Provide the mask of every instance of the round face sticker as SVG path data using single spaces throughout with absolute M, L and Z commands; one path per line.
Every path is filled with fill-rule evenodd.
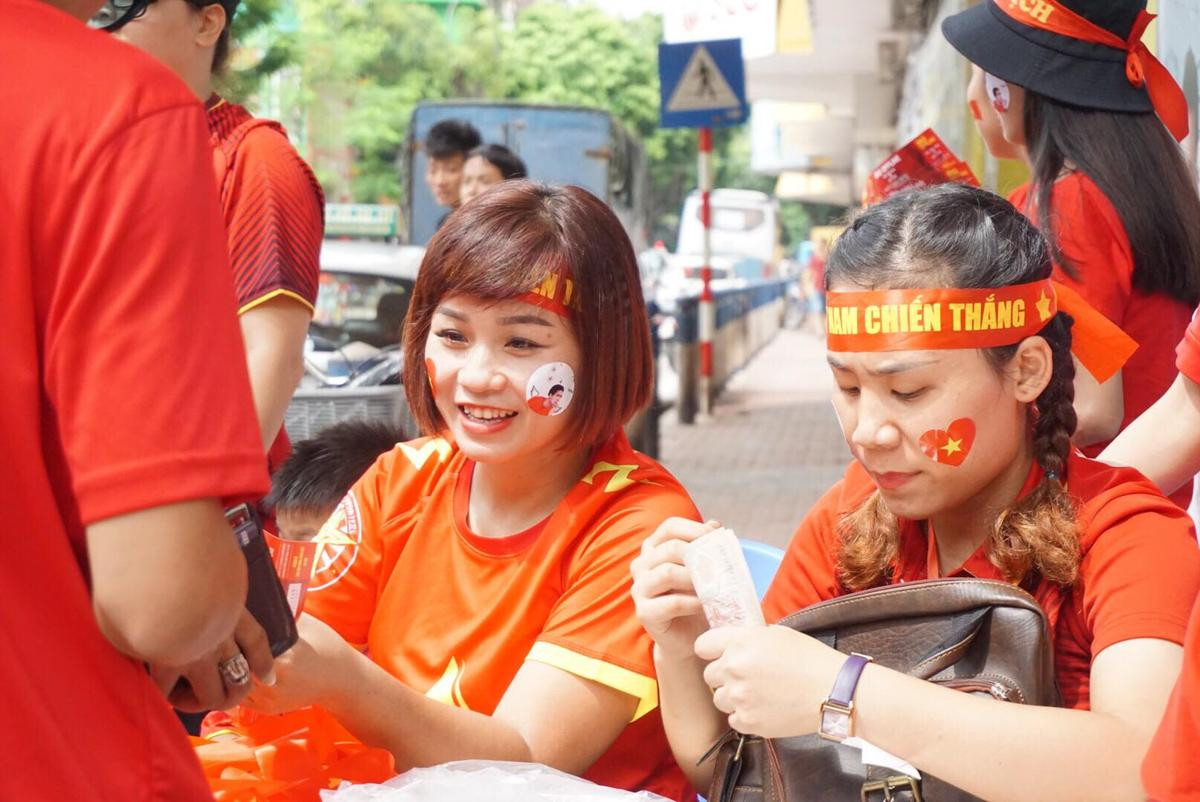
M 1000 113 L 1006 112 L 1010 106 L 1010 91 L 1007 82 L 988 73 L 984 74 L 986 91 L 995 110 Z
M 536 413 L 545 416 L 556 416 L 565 411 L 570 404 L 575 390 L 574 375 L 571 366 L 564 362 L 553 362 L 541 366 L 532 373 L 527 383 L 526 392 L 527 406 Z

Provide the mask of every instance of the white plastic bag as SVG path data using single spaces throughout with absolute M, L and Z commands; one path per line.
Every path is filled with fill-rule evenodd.
M 664 797 L 645 791 L 635 793 L 601 786 L 540 764 L 511 762 L 469 760 L 448 763 L 433 767 L 413 769 L 383 784 L 367 784 L 353 785 L 344 782 L 337 791 L 320 791 L 323 802 L 666 802 Z

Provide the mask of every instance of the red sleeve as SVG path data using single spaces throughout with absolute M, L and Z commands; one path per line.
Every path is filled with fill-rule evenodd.
M 1074 289 L 1094 308 L 1116 324 L 1121 326 L 1132 291 L 1133 260 L 1127 235 L 1112 204 L 1087 177 L 1077 173 L 1058 181 L 1052 193 L 1052 222 L 1060 249 L 1071 264 L 1075 275 L 1074 279 L 1057 263 L 1054 268 L 1053 277 Z
M 248 132 L 238 149 L 227 191 L 227 214 L 229 249 L 233 264 L 239 313 L 270 299 L 284 294 L 310 307 L 315 304 L 319 272 L 319 259 L 323 228 L 323 198 L 320 187 L 307 164 L 300 158 L 282 132 L 268 126 L 259 126 Z
M 836 576 L 838 535 L 837 526 L 846 503 L 848 480 L 843 479 L 826 493 L 806 515 L 789 544 L 779 568 L 763 600 L 764 615 L 769 622 L 775 622 L 814 603 L 841 595 L 841 589 Z
M 1083 617 L 1092 634 L 1091 649 L 1093 657 L 1116 642 L 1136 638 L 1158 638 L 1182 644 L 1190 611 L 1200 589 L 1200 557 L 1189 516 L 1167 499 L 1140 493 L 1108 500 L 1087 529 L 1102 532 L 1083 557 L 1080 565 Z
M 1200 792 L 1200 762 L 1197 758 L 1197 751 L 1200 747 L 1200 598 L 1193 609 L 1185 643 L 1184 666 L 1169 701 L 1166 713 L 1151 744 L 1142 766 L 1142 779 L 1148 798 L 1162 802 L 1195 798 Z
M 260 496 L 269 487 L 258 427 L 251 397 L 242 342 L 236 319 L 219 202 L 212 177 L 211 152 L 200 106 L 189 104 L 147 115 L 117 135 L 76 173 L 68 209 L 47 209 L 54 240 L 43 247 L 57 255 L 58 272 L 48 292 L 43 365 L 49 412 L 58 428 L 83 524 L 133 511 L 192 498 Z M 167 165 L 158 156 L 167 142 L 173 155 Z
M 1194 314 L 1183 339 L 1179 344 L 1176 351 L 1176 364 L 1178 371 L 1193 382 L 1200 384 L 1200 309 Z
M 637 619 L 631 595 L 632 579 L 629 568 L 645 540 L 667 517 L 678 516 L 700 521 L 698 511 L 684 492 L 649 487 L 624 493 L 620 509 L 602 521 L 568 564 L 563 591 L 528 657 L 625 692 L 641 700 L 635 719 L 658 704 L 651 640 Z

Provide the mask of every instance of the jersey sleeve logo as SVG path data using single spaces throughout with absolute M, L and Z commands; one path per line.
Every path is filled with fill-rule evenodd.
M 452 447 L 444 438 L 436 437 L 425 443 L 418 449 L 406 443 L 400 443 L 399 447 L 416 470 L 421 470 L 432 455 L 436 453 L 438 457 L 438 463 L 444 463 L 451 453 Z
M 461 687 L 462 677 L 465 672 L 465 661 L 461 665 L 452 657 L 442 677 L 424 694 L 429 698 L 442 703 L 462 709 L 471 710 L 463 696 Z
M 602 474 L 609 473 L 614 474 L 609 479 L 603 489 L 605 493 L 616 493 L 638 482 L 630 478 L 632 473 L 642 466 L 636 464 L 622 465 L 614 464 L 604 461 L 597 461 L 580 481 L 588 484 L 595 485 L 596 477 Z
M 315 556 L 310 592 L 322 590 L 336 583 L 348 572 L 356 560 L 362 539 L 362 525 L 358 502 L 351 491 L 342 500 L 331 516 L 325 523 L 314 540 L 318 544 Z

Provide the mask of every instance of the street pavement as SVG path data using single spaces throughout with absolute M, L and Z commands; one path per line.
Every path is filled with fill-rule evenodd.
M 824 340 L 809 332 L 784 329 L 732 378 L 717 399 L 711 418 L 689 425 L 679 424 L 673 410 L 663 415 L 660 425 L 660 460 L 682 481 L 706 518 L 715 518 L 742 536 L 784 548 L 808 509 L 840 478 L 851 459 L 830 403 L 831 376 L 825 361 Z

